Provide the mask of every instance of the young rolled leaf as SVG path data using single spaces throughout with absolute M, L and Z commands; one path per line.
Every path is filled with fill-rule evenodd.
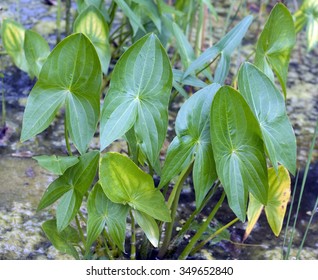
M 155 220 L 155 219 L 143 212 L 137 211 L 139 210 L 134 210 L 133 213 L 135 219 L 137 223 L 142 229 L 146 235 L 148 239 L 154 247 L 158 247 L 159 243 L 159 229 L 158 225 Z
M 276 87 L 268 77 L 256 67 L 249 63 L 244 63 L 241 67 L 239 71 L 238 81 L 239 91 L 247 102 L 259 123 L 263 139 L 268 155 L 275 170 L 278 168 L 278 163 L 282 164 L 293 174 L 295 174 L 296 168 L 296 139 L 291 125 L 286 112 L 284 98 Z
M 115 203 L 127 204 L 134 209 L 136 209 L 156 219 L 167 222 L 171 221 L 169 210 L 165 203 L 163 195 L 154 185 L 153 178 L 142 170 L 127 157 L 117 153 L 107 153 L 100 159 L 99 177 L 102 188 L 108 198 Z
M 268 171 L 269 188 L 268 193 L 268 202 L 266 206 L 263 205 L 250 194 L 250 198 L 247 215 L 248 215 L 248 225 L 245 232 L 244 239 L 246 239 L 252 230 L 256 223 L 260 215 L 263 208 L 265 208 L 266 217 L 269 224 L 274 234 L 277 236 L 280 234 L 282 228 L 283 222 L 287 207 L 290 197 L 290 189 L 291 183 L 289 174 L 287 169 L 282 166 L 278 166 L 278 173 L 273 168 L 269 168 Z
M 97 171 L 99 156 L 99 151 L 92 151 L 79 157 L 79 162 L 66 170 L 64 174 L 51 183 L 45 192 L 38 206 L 38 211 L 43 209 L 54 203 L 57 199 L 62 198 L 57 210 L 59 212 L 57 220 L 59 225 L 58 230 L 62 231 L 65 226 L 73 219 L 76 213 L 75 210 L 78 210 L 83 197 L 92 183 Z M 67 208 L 67 213 L 63 212 Z
M 300 32 L 304 27 L 306 25 L 307 47 L 308 51 L 310 51 L 314 48 L 318 41 L 318 2 L 315 0 L 304 0 L 299 10 L 294 14 L 295 24 L 295 29 L 296 33 Z
M 74 165 L 79 161 L 78 157 L 74 156 L 68 156 L 66 157 L 53 155 L 51 156 L 41 155 L 43 156 L 36 156 L 32 158 L 36 160 L 37 160 L 38 164 L 42 167 L 46 169 L 56 175 L 62 175 L 65 171 L 65 170 Z
M 286 82 L 291 51 L 295 45 L 296 39 L 294 24 L 292 17 L 288 9 L 283 4 L 279 3 L 273 8 L 261 34 L 258 40 L 257 45 L 255 59 L 255 65 L 269 77 L 274 82 L 274 76 L 273 71 L 274 71 L 282 87 L 285 96 L 286 98 Z
M 193 176 L 196 199 L 196 205 L 200 206 L 205 196 L 216 179 L 217 178 L 210 136 L 210 110 L 213 98 L 220 86 L 217 84 L 212 84 L 200 90 L 190 97 L 182 106 L 177 116 L 175 127 L 177 136 L 173 140 L 168 149 L 165 163 L 163 167 L 160 185 L 162 187 L 189 165 L 193 157 L 195 157 L 193 172 Z
M 108 69 L 111 57 L 110 45 L 108 40 L 109 34 L 109 29 L 107 23 L 105 19 L 101 13 L 94 5 L 91 5 L 81 13 L 76 19 L 74 23 L 74 32 L 78 33 L 82 33 L 86 35 L 92 42 L 96 50 L 101 63 L 103 73 L 106 74 L 108 73 Z
M 248 192 L 250 192 L 260 201 L 264 204 L 267 204 L 267 199 L 268 181 L 265 155 L 259 125 L 244 99 L 234 88 L 224 86 L 219 89 L 214 98 L 211 109 L 211 139 L 216 168 L 218 176 L 225 190 L 230 207 L 240 220 L 244 221 L 246 216 L 247 200 Z
M 223 84 L 229 70 L 230 57 L 234 50 L 240 45 L 243 38 L 247 30 L 252 22 L 253 16 L 247 16 L 222 38 L 219 42 L 202 53 L 197 59 L 193 61 L 185 72 L 184 77 L 189 75 L 194 72 L 198 72 L 206 67 L 208 63 L 210 63 L 216 59 L 221 54 L 221 59 L 215 73 L 215 78 L 214 82 L 218 83 Z
M 43 65 L 45 61 L 50 53 L 50 48 L 47 42 L 42 36 L 35 32 L 30 30 L 26 30 L 25 33 L 24 46 L 24 50 L 27 61 L 29 65 L 29 68 L 33 75 L 34 75 L 38 78 Z
M 9 19 L 5 19 L 2 23 L 2 33 L 1 35 L 4 47 L 10 56 L 17 67 L 26 72 L 29 73 L 30 69 L 25 55 L 24 48 L 25 30 L 23 26 L 18 23 L 14 21 Z
M 126 221 L 129 209 L 128 205 L 119 204 L 111 202 L 106 196 L 101 187 L 100 184 L 96 184 L 93 189 L 90 193 L 88 200 L 88 212 L 87 231 L 86 250 L 88 251 L 93 242 L 99 237 L 106 225 L 107 231 L 109 235 L 121 251 L 125 251 L 124 247 L 126 228 Z
M 115 140 L 121 137 L 133 127 L 136 138 L 140 145 L 141 150 L 145 154 L 152 166 L 156 164 L 160 150 L 165 138 L 168 122 L 168 106 L 172 84 L 172 72 L 169 60 L 165 51 L 161 45 L 157 37 L 153 34 L 149 34 L 140 39 L 127 50 L 118 61 L 113 71 L 109 90 L 104 101 L 101 119 L 101 151 L 109 145 Z
M 60 252 L 68 254 L 72 256 L 76 259 L 79 259 L 79 255 L 74 245 L 78 244 L 80 240 L 79 234 L 78 233 L 73 227 L 69 226 L 62 231 L 63 232 L 58 232 L 56 225 L 56 221 L 54 218 L 53 220 L 49 220 L 45 222 L 42 224 L 42 228 L 48 238 L 55 248 L 59 250 Z
M 58 44 L 48 57 L 41 70 L 39 79 L 33 88 L 28 98 L 23 120 L 21 137 L 21 141 L 25 141 L 36 135 L 46 129 L 54 119 L 56 113 L 61 106 L 65 104 L 66 110 L 66 124 L 72 140 L 74 144 L 81 154 L 85 153 L 91 139 L 95 132 L 99 116 L 100 106 L 99 102 L 102 77 L 100 62 L 94 47 L 88 38 L 82 34 L 73 34 Z

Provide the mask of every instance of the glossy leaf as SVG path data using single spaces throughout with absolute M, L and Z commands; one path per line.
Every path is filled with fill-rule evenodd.
M 273 71 L 274 71 L 282 87 L 285 97 L 286 95 L 286 85 L 289 61 L 291 52 L 295 44 L 296 40 L 294 25 L 292 17 L 288 9 L 283 4 L 279 3 L 273 8 L 261 34 L 258 40 L 257 44 L 255 60 L 255 65 L 269 77 L 274 82 L 274 76 Z
M 81 154 L 84 154 L 95 131 L 99 116 L 100 107 L 99 103 L 102 73 L 101 72 L 100 63 L 94 47 L 84 34 L 73 34 L 62 41 L 51 53 L 44 64 L 40 74 L 39 79 L 33 88 L 28 99 L 23 119 L 23 123 L 21 137 L 21 141 L 25 141 L 36 135 L 46 129 L 54 119 L 56 113 L 61 106 L 65 104 L 66 110 L 66 124 L 72 140 L 74 144 Z
M 155 219 L 143 212 L 137 211 L 139 210 L 135 210 L 134 209 L 133 214 L 137 223 L 142 229 L 146 235 L 148 239 L 154 247 L 158 247 L 159 243 L 159 229 Z
M 117 4 L 122 10 L 125 15 L 128 18 L 133 30 L 133 35 L 135 36 L 139 28 L 140 29 L 145 33 L 146 33 L 146 30 L 144 28 L 140 18 L 134 12 L 124 0 L 114 0 Z
M 65 171 L 65 170 L 79 162 L 79 161 L 78 157 L 74 156 L 66 156 L 68 157 L 54 155 L 50 156 L 42 155 L 43 156 L 38 156 L 32 157 L 37 161 L 40 166 L 57 175 L 62 175 Z
M 105 6 L 104 0 L 76 0 L 77 8 L 78 13 L 80 14 L 86 10 L 89 6 L 93 6 L 97 8 L 103 15 L 105 19 L 105 20 L 109 22 L 110 19 L 108 13 L 106 9 L 106 4 Z
M 81 194 L 82 198 L 90 186 L 96 174 L 98 163 L 99 156 L 99 152 L 93 151 L 79 157 L 79 162 L 66 170 L 63 175 L 59 177 L 50 184 L 40 201 L 38 208 L 38 210 L 42 210 L 52 204 L 66 193 L 72 189 L 75 189 Z
M 127 50 L 118 61 L 113 71 L 110 87 L 104 102 L 101 119 L 101 151 L 109 145 L 115 140 L 121 137 L 133 127 L 138 142 L 142 151 L 147 157 L 152 165 L 155 165 L 159 155 L 160 150 L 165 138 L 168 124 L 168 106 L 172 82 L 172 73 L 170 63 L 166 53 L 155 35 L 149 34 L 138 41 Z
M 192 62 L 186 71 L 184 75 L 185 77 L 189 75 L 194 72 L 199 71 L 205 68 L 207 64 L 213 62 L 221 54 L 221 61 L 218 63 L 220 64 L 217 68 L 215 75 L 218 81 L 214 81 L 216 82 L 223 83 L 226 76 L 227 76 L 229 67 L 230 57 L 234 50 L 240 45 L 243 38 L 247 30 L 252 22 L 253 16 L 247 16 L 222 38 L 219 42 L 202 53 L 197 59 Z
M 194 94 L 183 104 L 178 113 L 175 126 L 177 136 L 173 140 L 168 149 L 165 163 L 163 167 L 161 179 L 160 183 L 160 187 L 168 183 L 173 177 L 177 175 L 190 164 L 193 157 L 195 157 L 193 172 L 193 176 L 196 199 L 196 205 L 199 206 L 215 180 L 217 179 L 210 136 L 210 110 L 213 98 L 220 86 L 217 84 L 212 84 L 202 89 Z
M 109 235 L 121 251 L 124 251 L 124 247 L 126 228 L 126 219 L 128 214 L 129 208 L 127 205 L 117 204 L 110 201 L 106 196 L 101 188 L 100 184 L 96 184 L 93 189 L 90 193 L 88 200 L 88 211 L 87 232 L 87 236 L 86 247 L 88 251 L 92 244 L 98 237 L 102 232 L 106 225 L 107 227 L 107 231 Z
M 265 155 L 261 138 L 259 125 L 244 99 L 237 91 L 230 87 L 224 85 L 216 94 L 213 101 L 211 109 L 211 139 L 217 173 L 226 193 L 230 207 L 240 220 L 244 221 L 246 214 L 248 192 L 250 192 L 260 201 L 265 205 L 267 202 L 267 196 L 268 182 Z
M 283 97 L 276 87 L 266 75 L 250 63 L 244 63 L 239 72 L 238 83 L 240 92 L 245 99 L 260 124 L 263 140 L 269 157 L 273 166 L 277 170 L 278 166 L 278 162 L 282 164 L 293 174 L 295 174 L 296 166 L 296 139 L 291 125 L 288 118 L 285 107 L 285 102 Z
M 294 14 L 295 22 L 295 29 L 296 33 L 300 32 L 304 27 L 306 25 L 307 47 L 308 51 L 310 51 L 315 47 L 318 42 L 318 2 L 315 0 L 304 0 L 299 10 Z
M 74 245 L 78 244 L 80 240 L 78 233 L 73 227 L 69 226 L 62 231 L 63 232 L 58 232 L 57 229 L 56 224 L 56 220 L 52 219 L 54 220 L 49 220 L 45 222 L 42 224 L 42 228 L 48 238 L 55 248 L 59 250 L 60 252 L 65 253 L 71 255 L 76 259 L 79 259 L 79 255 Z
M 10 56 L 14 62 L 17 67 L 26 72 L 29 73 L 30 69 L 25 55 L 24 48 L 25 30 L 23 26 L 18 23 L 14 21 L 9 19 L 5 19 L 2 23 L 2 38 L 3 44 L 7 52 Z
M 274 234 L 277 236 L 280 234 L 282 228 L 284 217 L 286 212 L 287 204 L 290 198 L 290 187 L 291 183 L 289 174 L 287 169 L 280 165 L 277 173 L 273 168 L 269 168 L 268 171 L 269 188 L 268 193 L 268 202 L 266 206 L 263 205 L 250 194 L 250 198 L 247 215 L 248 215 L 248 226 L 247 226 L 244 238 L 245 239 L 247 238 L 255 225 L 260 215 L 263 208 L 265 208 L 266 217 L 269 224 Z
M 85 34 L 92 42 L 96 50 L 101 63 L 103 73 L 106 74 L 108 73 L 108 69 L 111 57 L 110 46 L 108 41 L 109 33 L 109 29 L 107 23 L 105 19 L 99 10 L 93 5 L 91 5 L 81 13 L 76 19 L 74 23 L 74 32 L 81 33 Z
M 35 32 L 30 30 L 26 30 L 25 33 L 24 46 L 24 50 L 25 54 L 29 67 L 30 71 L 37 77 L 39 77 L 40 72 L 43 65 L 45 61 L 50 53 L 50 48 L 47 42 L 42 36 Z
M 154 187 L 154 183 L 152 177 L 143 171 L 127 157 L 117 153 L 107 153 L 101 158 L 99 172 L 100 183 L 107 197 L 115 203 L 127 204 L 131 207 L 149 215 L 156 219 L 169 222 L 171 220 L 169 211 L 165 203 L 162 193 Z

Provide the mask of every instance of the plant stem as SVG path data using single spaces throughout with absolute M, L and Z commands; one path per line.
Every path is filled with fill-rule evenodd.
M 295 218 L 292 231 L 288 248 L 286 255 L 286 259 L 288 259 L 289 258 L 291 246 L 294 238 L 295 231 L 296 225 L 298 218 L 300 206 L 304 189 L 311 161 L 313 150 L 315 146 L 316 140 L 318 133 L 318 121 L 317 119 L 315 129 L 309 152 L 303 178 L 299 196 Z
M 2 126 L 5 127 L 6 123 L 6 110 L 5 99 L 4 82 L 4 77 L 1 72 L 0 76 L 1 80 L 1 83 L 3 86 L 1 90 L 2 94 Z
M 64 134 L 66 146 L 68 154 L 71 156 L 73 155 L 71 149 L 69 139 L 67 125 L 66 115 L 65 113 L 64 120 Z
M 198 251 L 207 243 L 221 233 L 226 229 L 228 228 L 235 223 L 239 221 L 239 218 L 236 218 L 234 219 L 222 227 L 212 234 L 206 239 L 201 242 L 191 251 L 190 255 L 192 255 Z
M 110 239 L 106 230 L 105 228 L 103 231 L 105 238 L 105 251 L 107 255 L 109 258 L 109 259 L 113 260 L 114 259 L 112 254 L 108 246 L 107 242 L 110 242 Z
M 199 239 L 201 238 L 202 234 L 203 234 L 218 210 L 222 204 L 225 197 L 225 193 L 224 190 L 221 196 L 221 197 L 213 209 L 210 214 L 194 236 L 186 247 L 180 255 L 178 259 L 181 260 L 186 259 L 190 253 L 192 249 Z
M 188 167 L 183 170 L 179 177 L 177 182 L 172 191 L 169 197 L 167 205 L 170 210 L 171 208 L 171 222 L 166 224 L 166 229 L 164 239 L 158 255 L 159 258 L 162 258 L 165 254 L 169 246 L 171 240 L 172 232 L 173 230 L 175 217 L 178 205 L 179 199 L 183 185 L 184 182 L 192 170 L 193 166 L 193 160 Z
M 57 11 L 56 24 L 57 28 L 56 33 L 57 31 L 56 38 L 56 44 L 58 44 L 61 40 L 61 0 L 58 0 L 57 3 Z
M 81 229 L 80 222 L 77 215 L 75 217 L 76 224 L 80 235 L 80 237 L 85 248 L 86 248 L 86 243 L 82 228 Z
M 135 260 L 136 258 L 136 234 L 135 221 L 134 217 L 132 213 L 132 210 L 130 210 L 131 224 L 131 249 L 130 258 L 131 260 Z
M 187 221 L 174 239 L 174 243 L 179 238 L 184 235 L 184 233 L 188 230 L 194 219 L 197 214 L 201 212 L 204 207 L 206 206 L 207 202 L 211 199 L 215 192 L 217 188 L 220 184 L 220 181 L 217 181 L 206 196 L 199 208 L 196 208 L 196 209 L 191 215 Z
M 66 6 L 66 14 L 65 31 L 67 37 L 70 33 L 70 25 L 71 9 L 71 0 L 66 0 L 65 4 Z

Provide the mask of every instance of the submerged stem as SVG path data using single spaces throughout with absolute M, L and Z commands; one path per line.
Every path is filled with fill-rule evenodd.
M 178 260 L 182 260 L 187 258 L 191 251 L 194 246 L 201 237 L 210 223 L 214 217 L 216 213 L 222 204 L 225 197 L 225 193 L 224 190 L 221 196 L 221 197 L 217 203 L 214 207 L 210 214 L 194 236 L 186 247 L 180 255 Z

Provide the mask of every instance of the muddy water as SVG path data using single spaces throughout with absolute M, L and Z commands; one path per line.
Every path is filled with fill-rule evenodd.
M 39 167 L 31 157 L 35 155 L 46 154 L 65 154 L 65 144 L 63 138 L 62 114 L 58 115 L 51 127 L 41 134 L 34 140 L 20 143 L 19 138 L 24 108 L 27 96 L 34 83 L 28 76 L 14 67 L 7 56 L 0 56 L 0 70 L 5 76 L 0 88 L 5 91 L 7 111 L 7 124 L 8 128 L 0 140 L 0 259 L 66 259 L 70 257 L 57 252 L 45 237 L 41 229 L 42 222 L 52 217 L 50 212 L 36 212 L 37 203 L 48 184 L 55 178 Z M 287 110 L 297 137 L 298 151 L 298 168 L 304 168 L 309 147 L 318 113 L 318 49 L 307 54 L 304 43 L 305 39 L 303 33 L 298 40 L 297 46 L 291 57 L 290 72 L 288 77 Z M 240 243 L 246 224 L 238 224 L 231 230 L 232 242 L 222 242 L 208 246 L 195 258 L 244 259 L 281 259 L 282 236 L 276 238 L 271 232 L 263 216 L 245 244 L 234 244 L 233 242 Z M 56 7 L 45 5 L 43 1 L 29 0 L 21 0 L 19 7 L 16 0 L 6 0 L 1 2 L 0 20 L 4 17 L 13 17 L 21 20 L 26 28 L 33 28 L 41 34 L 53 45 L 55 41 L 54 32 Z M 304 208 L 301 213 L 301 220 L 297 229 L 295 248 L 299 245 L 308 217 L 307 212 L 311 209 L 318 187 L 318 165 L 313 165 L 304 199 Z M 318 259 L 318 241 L 315 233 L 318 229 L 317 220 L 315 220 L 311 229 L 302 255 L 303 259 Z M 183 196 L 187 198 L 193 197 L 193 191 L 190 187 L 185 189 Z M 92 141 L 92 148 L 98 148 L 98 138 Z M 318 160 L 318 145 L 314 153 L 314 160 Z M 114 149 L 120 150 L 125 148 L 119 143 Z M 231 216 L 228 209 L 224 209 L 225 217 Z M 247 36 L 247 40 L 255 40 L 255 36 Z M 184 204 L 180 212 L 184 212 L 188 205 Z

